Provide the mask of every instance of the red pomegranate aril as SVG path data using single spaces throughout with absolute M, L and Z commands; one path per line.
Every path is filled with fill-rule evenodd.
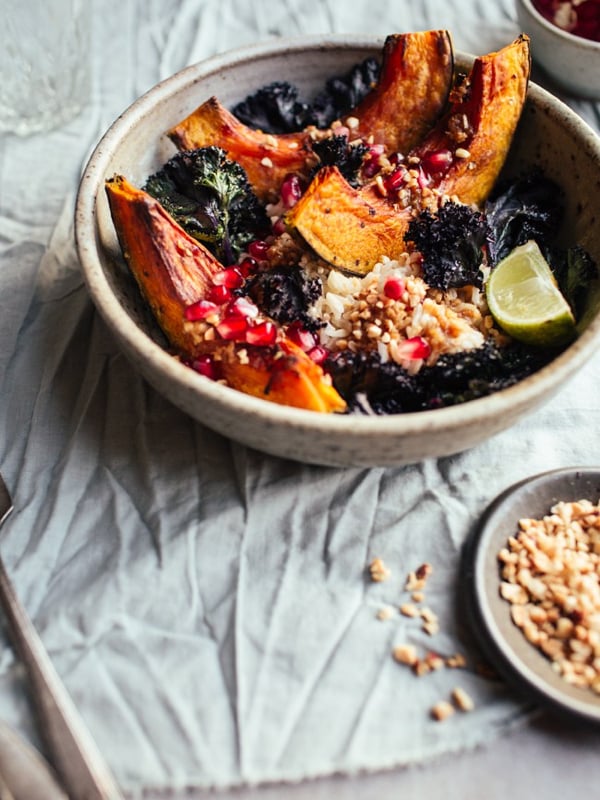
M 327 358 L 329 354 L 328 350 L 324 347 L 320 345 L 316 345 L 307 352 L 307 354 L 311 359 L 314 362 L 319 365 L 323 364 Z
M 423 189 L 427 188 L 431 182 L 431 178 L 427 175 L 425 173 L 421 166 L 419 166 L 418 173 L 417 181 L 420 188 Z
M 217 331 L 222 338 L 226 340 L 244 341 L 249 325 L 248 321 L 244 316 L 232 315 L 223 319 L 216 327 Z
M 216 273 L 213 277 L 213 284 L 225 286 L 230 289 L 239 288 L 244 284 L 244 277 L 241 272 L 237 267 L 228 267 Z
M 232 297 L 231 290 L 224 285 L 213 285 L 209 291 L 207 299 L 215 304 L 220 305 L 229 301 Z
M 213 358 L 209 355 L 203 355 L 193 360 L 190 365 L 198 373 L 212 380 L 214 380 L 219 376 Z
M 238 268 L 244 278 L 248 277 L 256 271 L 258 267 L 258 262 L 253 257 L 247 256 L 238 264 Z
M 431 354 L 431 348 L 428 342 L 422 337 L 416 336 L 405 340 L 397 346 L 397 350 L 400 356 L 407 359 L 425 359 Z
M 388 192 L 396 191 L 402 187 L 406 180 L 407 172 L 404 166 L 400 166 L 391 173 L 385 180 L 385 187 Z
M 274 235 L 279 236 L 287 231 L 287 227 L 284 218 L 280 217 L 273 222 L 272 226 L 272 230 Z
M 237 316 L 247 319 L 254 319 L 259 313 L 258 307 L 250 300 L 244 297 L 238 297 L 232 302 L 228 308 L 228 315 Z
M 302 195 L 302 186 L 300 180 L 296 174 L 288 174 L 285 178 L 282 184 L 280 192 L 281 200 L 286 208 L 291 209 L 298 201 Z
M 405 284 L 403 280 L 399 278 L 392 277 L 387 279 L 384 285 L 383 290 L 384 295 L 390 299 L 397 300 L 401 298 L 405 290 Z
M 269 248 L 269 244 L 263 240 L 255 240 L 248 245 L 248 251 L 249 255 L 258 261 L 266 260 Z
M 442 171 L 448 167 L 449 167 L 453 159 L 453 153 L 449 150 L 445 149 L 427 155 L 423 160 L 423 165 L 426 170 L 433 173 Z
M 310 331 L 305 328 L 299 323 L 295 322 L 289 326 L 286 332 L 287 337 L 295 344 L 302 348 L 306 353 L 316 346 L 317 342 L 315 335 Z
M 216 312 L 218 308 L 217 304 L 208 300 L 201 300 L 186 307 L 184 314 L 186 320 L 191 321 L 196 321 L 204 319 L 211 314 Z
M 275 343 L 277 338 L 277 326 L 272 322 L 267 320 L 248 328 L 246 332 L 246 342 L 249 344 L 259 346 L 269 346 Z

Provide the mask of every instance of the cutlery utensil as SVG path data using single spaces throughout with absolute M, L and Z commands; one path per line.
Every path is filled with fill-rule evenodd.
M 16 594 L 0 556 L 0 602 L 6 617 L 9 633 L 13 646 L 24 666 L 29 681 L 42 735 L 48 748 L 53 764 L 70 800 L 123 800 L 123 796 L 65 687 L 62 683 L 31 621 Z M 12 499 L 0 474 L 0 525 L 13 509 Z
M 55 774 L 36 749 L 29 744 L 8 726 L 0 721 L 0 800 L 68 800 L 67 796 L 59 785 Z

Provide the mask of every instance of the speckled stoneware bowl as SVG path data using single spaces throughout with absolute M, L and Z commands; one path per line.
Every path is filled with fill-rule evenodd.
M 183 70 L 146 93 L 117 119 L 94 151 L 83 175 L 76 210 L 76 238 L 82 269 L 91 297 L 125 353 L 154 387 L 191 416 L 224 435 L 258 449 L 300 461 L 339 466 L 397 465 L 466 450 L 509 426 L 547 400 L 585 364 L 597 346 L 600 332 L 600 312 L 595 308 L 579 339 L 547 367 L 511 388 L 463 405 L 411 414 L 382 417 L 322 414 L 285 407 L 248 396 L 202 377 L 170 356 L 123 263 L 105 198 L 104 180 L 119 172 L 138 186 L 175 151 L 164 132 L 213 94 L 230 106 L 274 78 L 294 81 L 306 97 L 330 76 L 342 73 L 369 55 L 379 54 L 384 38 L 312 38 L 290 41 L 277 41 L 219 56 Z M 566 190 L 568 204 L 562 237 L 565 243 L 581 242 L 600 264 L 600 138 L 559 100 L 532 84 L 507 170 L 537 164 Z M 466 71 L 473 60 L 470 56 L 457 54 L 457 66 Z
M 534 6 L 531 0 L 516 0 L 517 17 L 522 30 L 530 36 L 533 61 L 543 68 L 558 86 L 579 97 L 596 99 L 600 99 L 600 43 L 574 35 L 561 29 L 545 18 Z

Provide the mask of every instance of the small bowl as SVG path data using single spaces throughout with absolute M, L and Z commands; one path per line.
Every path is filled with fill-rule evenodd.
M 600 723 L 600 696 L 590 689 L 584 689 L 571 685 L 552 668 L 551 661 L 533 645 L 528 642 L 522 632 L 512 621 L 509 603 L 500 596 L 500 571 L 497 554 L 506 545 L 508 538 L 516 533 L 520 518 L 542 519 L 558 501 L 572 502 L 584 499 L 597 503 L 600 496 L 600 467 L 582 467 L 555 470 L 539 474 L 511 486 L 490 504 L 479 525 L 465 544 L 462 574 L 466 596 L 466 606 L 473 634 L 479 641 L 492 667 L 522 695 L 541 706 L 570 717 L 596 725 Z
M 104 181 L 118 172 L 139 186 L 176 151 L 164 133 L 214 93 L 229 108 L 251 92 L 276 78 L 297 83 L 302 97 L 311 97 L 330 76 L 341 74 L 367 57 L 380 54 L 384 38 L 339 36 L 325 40 L 317 36 L 293 40 L 277 40 L 222 55 L 187 68 L 154 87 L 124 112 L 105 134 L 89 160 L 80 185 L 75 218 L 77 247 L 84 277 L 91 297 L 122 349 L 149 382 L 177 406 L 207 426 L 250 447 L 297 461 L 336 466 L 400 465 L 459 452 L 490 438 L 545 402 L 595 354 L 600 333 L 600 309 L 595 304 L 578 339 L 546 367 L 512 387 L 465 404 L 428 411 L 379 417 L 320 413 L 281 406 L 242 393 L 204 378 L 172 357 L 164 346 L 164 341 L 122 260 L 104 189 Z M 560 100 L 532 83 L 504 175 L 536 166 L 563 188 L 567 200 L 560 245 L 580 243 L 600 265 L 599 195 L 600 175 L 600 137 Z M 473 55 L 456 53 L 457 68 L 466 72 L 473 63 Z
M 558 86 L 579 97 L 595 99 L 600 98 L 600 43 L 565 31 L 545 18 L 534 6 L 531 0 L 516 0 L 516 10 L 521 29 L 530 36 L 533 61 L 543 68 Z

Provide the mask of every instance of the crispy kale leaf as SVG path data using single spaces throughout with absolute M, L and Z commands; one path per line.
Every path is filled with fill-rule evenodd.
M 345 75 L 328 79 L 324 89 L 310 102 L 300 101 L 298 88 L 286 81 L 275 81 L 260 89 L 235 106 L 232 111 L 245 125 L 275 134 L 299 131 L 309 125 L 314 125 L 318 128 L 326 128 L 336 119 L 356 106 L 373 87 L 377 81 L 379 73 L 379 64 L 375 58 L 369 58 L 355 66 Z
M 335 135 L 313 143 L 312 149 L 319 159 L 319 163 L 315 166 L 314 175 L 322 166 L 337 166 L 344 177 L 352 186 L 359 186 L 358 176 L 365 155 L 368 151 L 368 147 L 362 143 L 350 144 L 346 136 Z
M 583 312 L 592 282 L 598 279 L 598 268 L 591 256 L 580 244 L 565 250 L 552 249 L 548 254 L 547 259 L 557 280 L 561 292 L 571 307 L 576 319 L 580 319 Z
M 495 265 L 516 247 L 530 240 L 536 240 L 543 250 L 548 242 L 553 238 L 557 231 L 563 214 L 563 198 L 561 190 L 553 181 L 534 171 L 508 184 L 501 185 L 498 190 L 487 202 L 484 211 L 493 234 L 489 250 L 491 264 Z
M 206 245 L 224 265 L 235 263 L 250 241 L 269 228 L 266 212 L 251 188 L 244 170 L 239 164 L 227 158 L 224 149 L 212 146 L 177 154 L 164 165 L 162 169 L 148 179 L 144 188 L 149 194 L 153 195 L 189 234 Z
M 413 376 L 395 362 L 382 363 L 377 352 L 359 352 L 343 351 L 329 357 L 324 366 L 331 375 L 334 386 L 347 402 L 351 410 L 365 413 L 394 414 L 428 410 L 454 405 L 478 398 L 509 387 L 541 368 L 556 355 L 555 351 L 527 347 L 518 343 L 501 348 L 489 340 L 480 348 L 441 356 L 435 365 L 423 368 Z
M 447 201 L 435 215 L 428 210 L 423 210 L 409 225 L 405 239 L 413 242 L 416 248 L 423 255 L 423 275 L 425 280 L 431 287 L 445 290 L 449 288 L 467 285 L 482 286 L 483 276 L 480 269 L 482 263 L 484 247 L 489 244 L 491 233 L 484 215 L 468 206 Z
M 321 326 L 320 322 L 308 314 L 308 310 L 320 295 L 322 290 L 321 280 L 317 278 L 309 278 L 295 265 L 274 268 L 257 273 L 247 280 L 244 290 L 263 312 L 282 324 L 291 323 L 297 321 L 309 330 L 315 330 Z

